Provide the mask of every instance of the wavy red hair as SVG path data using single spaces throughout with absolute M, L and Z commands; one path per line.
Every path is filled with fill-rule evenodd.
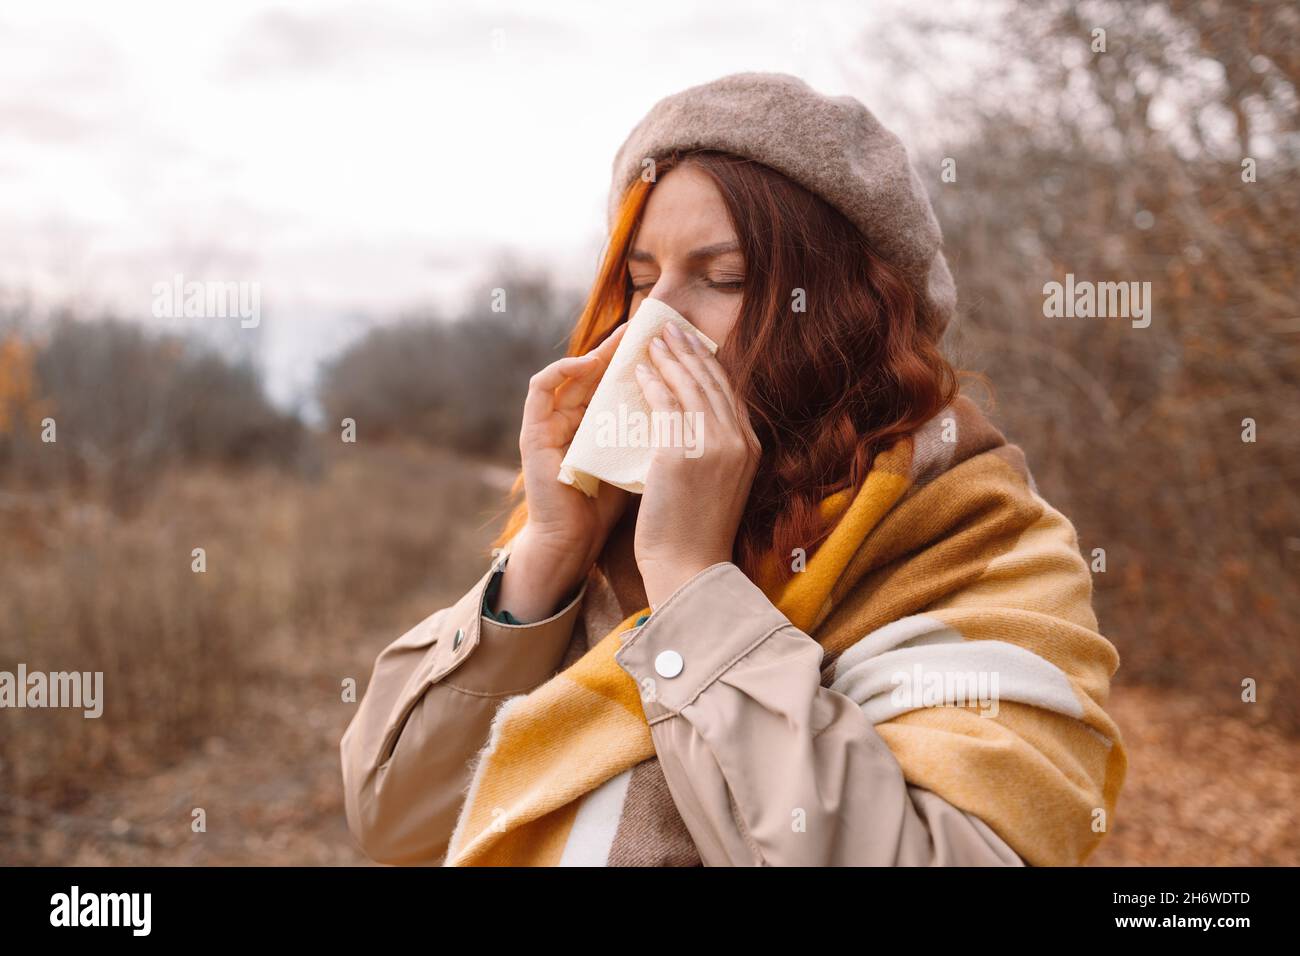
M 803 549 L 810 556 L 831 530 L 818 509 L 822 499 L 839 490 L 861 486 L 878 452 L 916 430 L 952 400 L 957 392 L 957 375 L 925 329 L 931 327 L 921 291 L 871 249 L 859 230 L 828 203 L 764 164 L 716 150 L 694 150 L 657 159 L 656 182 L 679 164 L 693 163 L 712 177 L 725 202 L 745 260 L 746 277 L 739 319 L 717 355 L 748 412 L 763 453 L 735 544 L 734 561 L 755 580 L 766 557 Z M 627 316 L 632 294 L 626 260 L 654 183 L 637 178 L 624 194 L 594 286 L 571 336 L 568 355 L 582 355 L 599 345 Z M 527 521 L 526 501 L 519 501 L 495 544 L 502 545 Z M 800 290 L 805 311 L 793 310 Z M 523 486 L 521 473 L 511 494 L 518 495 Z M 775 563 L 787 577 L 789 561 Z

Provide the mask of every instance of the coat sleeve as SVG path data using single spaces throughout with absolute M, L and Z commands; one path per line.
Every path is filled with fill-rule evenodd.
M 897 761 L 854 700 L 821 685 L 822 646 L 791 623 L 735 564 L 726 561 L 705 569 L 683 584 L 623 643 L 615 660 L 641 687 L 642 704 L 665 780 L 705 865 L 974 865 L 1023 866 L 1023 861 L 988 825 L 929 791 L 907 784 Z
M 502 560 L 501 556 L 459 601 L 430 615 L 386 647 L 376 659 L 366 692 L 340 742 L 347 826 L 364 852 L 379 863 L 437 865 L 443 860 L 469 780 L 469 762 L 487 740 L 494 711 L 506 696 L 528 692 L 551 677 L 558 669 L 571 637 L 586 583 L 563 609 L 543 621 L 521 625 L 502 624 L 482 614 L 484 594 Z

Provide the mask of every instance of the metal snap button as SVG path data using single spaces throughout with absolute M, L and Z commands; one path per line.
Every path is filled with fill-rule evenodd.
M 454 650 L 458 649 L 462 642 L 464 635 L 463 629 L 458 628 L 454 636 L 452 648 Z

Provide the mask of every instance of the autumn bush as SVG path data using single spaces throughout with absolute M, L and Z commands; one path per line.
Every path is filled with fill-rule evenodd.
M 1207 715 L 1230 712 L 1295 732 L 1300 730 L 1300 700 L 1288 690 L 1300 680 L 1300 218 L 1300 8 L 1288 3 L 1219 4 L 1034 1 L 1005 4 L 1003 16 L 949 14 L 896 27 L 931 51 L 959 41 L 973 63 L 989 65 L 961 89 L 943 88 L 918 165 L 927 173 L 964 309 L 947 345 L 962 365 L 984 372 L 996 391 L 996 416 L 1011 440 L 1024 447 L 1042 492 L 1073 519 L 1094 572 L 1098 616 L 1122 654 L 1119 681 L 1180 688 L 1198 697 Z M 1067 318 L 1045 316 L 1045 286 L 1071 274 L 1078 280 L 1151 283 L 1150 325 L 1120 318 Z M 942 78 L 894 45 L 898 75 Z M 1255 681 L 1259 700 L 1243 709 L 1243 681 Z
M 414 438 L 476 455 L 517 462 L 520 415 L 530 376 L 564 354 L 567 338 L 582 303 L 573 293 L 558 289 L 546 275 L 512 270 L 505 272 L 499 290 L 484 287 L 470 297 L 476 305 L 452 320 L 428 313 L 407 316 L 394 324 L 379 326 L 324 366 L 318 391 L 327 422 L 333 428 L 346 418 L 354 420 L 358 433 L 374 438 Z
M 154 334 L 138 325 L 110 319 L 86 320 L 64 317 L 45 325 L 13 323 L 0 331 L 0 477 L 4 488 L 51 489 L 93 488 L 106 494 L 117 508 L 137 507 L 164 470 L 175 465 L 268 462 L 291 468 L 306 467 L 304 428 L 296 416 L 276 409 L 266 397 L 257 369 L 175 335 Z

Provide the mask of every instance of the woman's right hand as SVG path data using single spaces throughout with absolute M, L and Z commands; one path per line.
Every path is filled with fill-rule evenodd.
M 498 595 L 498 608 L 506 608 L 517 618 L 526 622 L 544 619 L 554 613 L 559 602 L 585 577 L 630 498 L 630 493 L 601 481 L 595 499 L 557 479 L 561 463 L 589 402 L 627 326 L 623 322 L 600 346 L 583 356 L 562 358 L 544 368 L 530 379 L 520 434 L 520 448 L 529 520 L 514 538 Z

